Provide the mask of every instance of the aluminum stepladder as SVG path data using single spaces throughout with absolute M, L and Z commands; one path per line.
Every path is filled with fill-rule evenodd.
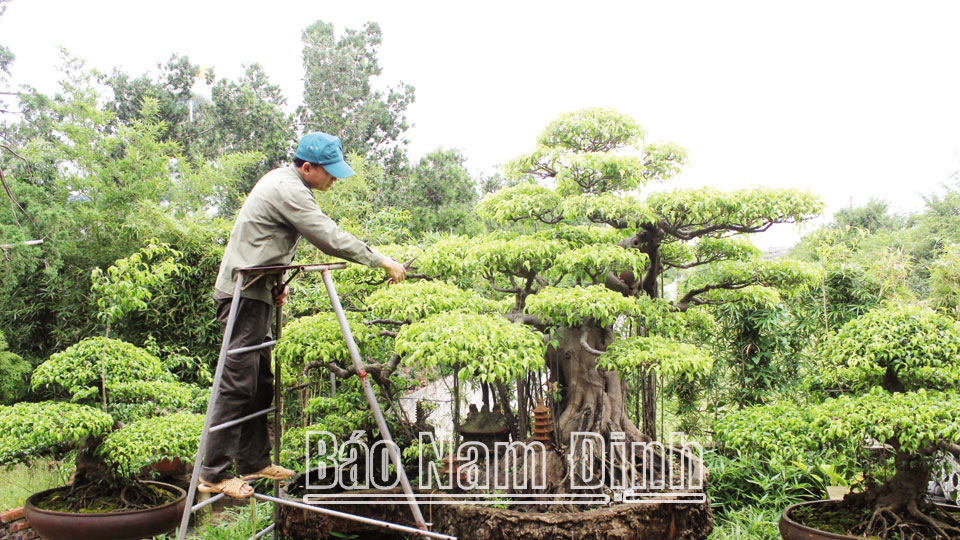
M 230 307 L 205 418 L 177 539 L 185 540 L 191 514 L 223 498 L 225 494 L 216 494 L 199 504 L 195 504 L 200 471 L 209 433 L 274 412 L 274 463 L 280 462 L 281 416 L 281 362 L 274 354 L 274 404 L 266 409 L 214 426 L 210 426 L 213 409 L 219 394 L 225 360 L 228 355 L 254 351 L 273 347 L 280 338 L 281 324 L 281 309 L 276 307 L 274 339 L 257 345 L 228 350 L 236 319 L 241 292 L 265 275 L 278 274 L 278 283 L 281 289 L 301 272 L 320 272 L 356 370 L 361 379 L 365 397 L 373 413 L 382 438 L 387 441 L 393 441 L 370 382 L 362 368 L 363 364 L 329 271 L 345 268 L 345 263 L 251 267 L 240 270 Z M 280 497 L 280 481 L 274 482 L 274 496 L 254 492 L 253 498 L 274 503 L 273 522 L 250 538 L 258 539 L 274 529 L 279 513 L 280 504 L 421 536 L 449 540 L 456 540 L 456 537 L 429 531 L 415 498 L 395 444 L 386 444 L 418 529 L 401 525 L 337 511 Z M 292 271 L 291 277 L 284 282 L 284 273 Z

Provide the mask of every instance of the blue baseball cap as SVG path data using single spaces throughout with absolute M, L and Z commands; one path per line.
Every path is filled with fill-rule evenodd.
M 355 175 L 354 170 L 345 162 L 340 139 L 335 136 L 320 132 L 312 132 L 303 136 L 299 142 L 295 157 L 308 162 L 321 165 L 328 173 L 336 178 L 345 178 Z

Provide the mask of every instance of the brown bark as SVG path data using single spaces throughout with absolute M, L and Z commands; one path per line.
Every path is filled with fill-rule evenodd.
M 609 337 L 599 328 L 587 327 L 583 329 L 568 328 L 561 338 L 558 348 L 548 350 L 548 364 L 557 368 L 551 370 L 551 377 L 563 385 L 564 395 L 560 405 L 561 411 L 556 423 L 557 432 L 562 445 L 569 441 L 570 433 L 577 431 L 589 431 L 605 436 L 613 432 L 624 432 L 628 441 L 651 441 L 633 423 L 625 412 L 624 392 L 618 373 L 602 371 L 596 367 L 596 357 L 584 350 L 580 344 L 581 332 L 587 332 L 586 341 L 595 349 L 605 349 Z

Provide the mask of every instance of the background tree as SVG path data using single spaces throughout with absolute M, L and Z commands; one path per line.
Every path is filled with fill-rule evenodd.
M 318 21 L 303 30 L 304 102 L 297 110 L 297 119 L 306 131 L 322 131 L 340 136 L 347 151 L 356 152 L 382 165 L 389 174 L 396 174 L 405 163 L 403 134 L 409 128 L 405 115 L 407 107 L 414 101 L 414 87 L 403 83 L 383 91 L 374 88 L 374 78 L 383 73 L 376 56 L 383 39 L 379 24 L 368 22 L 361 31 L 347 29 L 337 38 L 332 24 Z
M 416 235 L 432 231 L 451 233 L 463 233 L 478 229 L 473 210 L 478 197 L 474 181 L 464 166 L 465 158 L 457 149 L 438 149 L 424 155 L 410 171 L 408 180 L 400 187 L 401 191 L 396 196 L 398 204 L 412 213 L 413 218 L 410 226 L 412 234 Z

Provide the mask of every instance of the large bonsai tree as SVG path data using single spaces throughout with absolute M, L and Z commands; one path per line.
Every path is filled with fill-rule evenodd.
M 649 183 L 669 180 L 686 160 L 684 150 L 672 144 L 644 144 L 644 131 L 630 118 L 612 110 L 586 109 L 561 116 L 543 131 L 533 152 L 511 161 L 506 168 L 516 184 L 484 197 L 477 212 L 498 230 L 481 236 L 437 238 L 424 246 L 383 246 L 380 250 L 412 264 L 409 276 L 423 280 L 386 288 L 378 275 L 365 268 L 350 268 L 337 276 L 346 304 L 363 313 L 376 338 L 394 338 L 392 354 L 381 358 L 369 353 L 365 371 L 381 381 L 400 365 L 456 371 L 460 379 L 477 381 L 488 409 L 499 403 L 515 438 L 529 438 L 531 409 L 543 398 L 554 410 L 556 448 L 565 453 L 570 432 L 625 433 L 627 444 L 655 438 L 657 375 L 692 377 L 710 370 L 711 357 L 691 342 L 692 331 L 705 320 L 710 304 L 733 300 L 749 291 L 777 292 L 775 287 L 791 287 L 816 281 L 817 274 L 803 264 L 765 260 L 745 237 L 780 223 L 797 223 L 814 217 L 821 208 L 817 197 L 792 189 L 751 188 L 727 193 L 711 189 L 658 190 L 641 199 L 636 193 Z M 309 368 L 325 366 L 342 377 L 354 374 L 342 346 L 309 347 L 290 330 L 276 351 L 293 361 L 308 354 L 310 359 L 296 365 Z M 671 270 L 685 273 L 676 299 L 662 296 L 663 274 Z M 643 419 L 639 428 L 628 413 L 626 398 L 643 387 Z M 321 313 L 327 342 L 340 341 L 332 315 Z M 632 477 L 639 478 L 643 464 L 628 465 Z
M 723 418 L 715 428 L 719 444 L 740 453 L 800 461 L 827 454 L 837 463 L 853 462 L 860 485 L 842 503 L 860 517 L 847 530 L 834 532 L 881 538 L 956 538 L 960 531 L 960 520 L 937 512 L 924 498 L 932 473 L 945 455 L 960 456 L 960 407 L 960 324 L 929 309 L 915 306 L 893 305 L 875 309 L 846 323 L 824 345 L 820 362 L 812 371 L 811 387 L 827 398 L 818 403 L 781 402 L 771 406 L 748 408 Z

